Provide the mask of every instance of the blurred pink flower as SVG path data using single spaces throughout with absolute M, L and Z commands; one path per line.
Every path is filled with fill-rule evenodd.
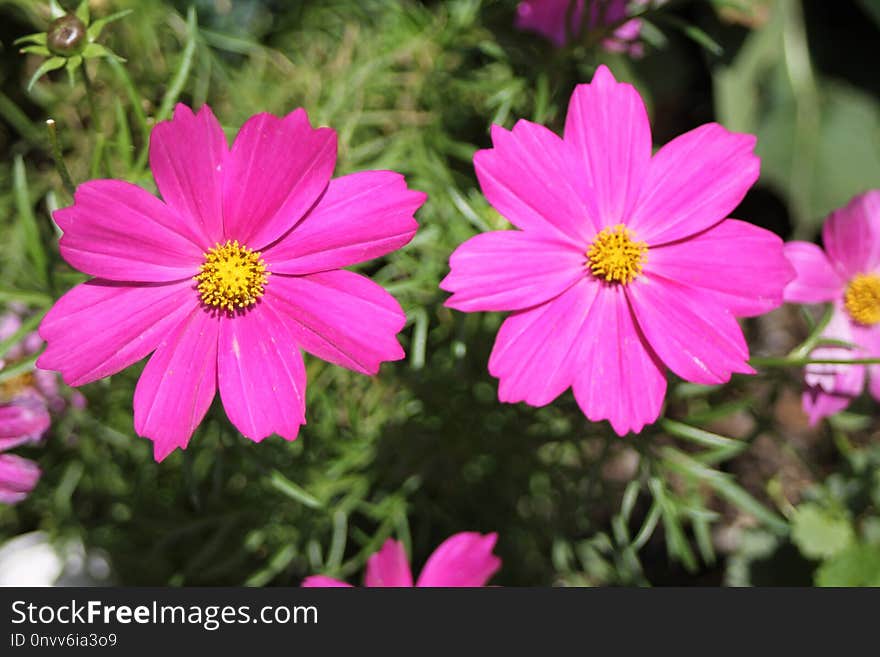
M 32 461 L 10 454 L 0 454 L 0 503 L 7 504 L 15 504 L 25 499 L 35 486 L 41 474 L 39 467 Z
M 491 553 L 498 538 L 496 533 L 484 535 L 473 532 L 462 532 L 449 537 L 429 557 L 415 585 L 419 587 L 483 587 L 501 565 L 501 559 Z M 413 577 L 403 545 L 396 540 L 388 539 L 379 551 L 368 559 L 364 584 L 368 587 L 413 587 Z M 346 582 L 319 575 L 306 578 L 302 583 L 302 587 L 351 587 Z
M 256 114 L 243 125 L 230 149 L 219 123 L 206 105 L 198 114 L 179 104 L 172 119 L 158 124 L 151 134 L 150 165 L 163 201 L 129 182 L 99 179 L 79 185 L 73 206 L 55 211 L 54 218 L 64 232 L 59 249 L 70 265 L 95 278 L 72 289 L 56 303 L 39 328 L 48 345 L 37 366 L 61 372 L 66 383 L 75 387 L 113 374 L 154 352 L 141 375 L 134 396 L 135 431 L 153 441 L 155 459 L 161 460 L 177 447 L 185 448 L 218 391 L 228 417 L 243 435 L 257 442 L 274 433 L 293 441 L 305 419 L 305 369 L 300 349 L 358 372 L 374 375 L 382 362 L 400 359 L 404 354 L 396 338 L 406 319 L 395 298 L 366 277 L 339 268 L 379 257 L 408 243 L 418 228 L 413 216 L 426 195 L 408 189 L 401 175 L 388 171 L 368 171 L 331 179 L 336 159 L 336 133 L 330 128 L 313 129 L 301 108 L 281 119 L 268 114 Z
M 510 132 L 499 126 L 492 126 L 493 148 L 475 153 L 476 173 L 488 202 L 519 229 L 479 234 L 460 246 L 450 258 L 451 271 L 440 286 L 453 294 L 446 305 L 462 311 L 514 311 L 501 326 L 489 362 L 489 372 L 499 379 L 499 400 L 545 406 L 571 386 L 576 400 L 590 421 L 608 419 L 618 435 L 639 431 L 658 417 L 666 391 L 666 367 L 687 381 L 708 384 L 725 383 L 734 372 L 753 373 L 746 343 L 736 317 L 759 315 L 781 304 L 783 287 L 794 276 L 778 236 L 745 222 L 726 218 L 758 178 L 760 161 L 753 153 L 755 136 L 731 133 L 718 124 L 706 124 L 676 138 L 653 155 L 650 126 L 643 101 L 633 86 L 617 83 L 610 71 L 602 65 L 590 84 L 579 85 L 571 96 L 563 139 L 542 126 L 521 119 Z
M 50 425 L 50 418 L 44 402 L 37 395 L 25 393 L 9 402 L 0 404 L 0 503 L 13 504 L 23 500 L 35 486 L 40 476 L 40 471 L 37 465 L 31 461 L 14 455 L 3 453 L 18 446 L 38 442 Z
M 821 335 L 826 339 L 840 341 L 853 345 L 852 349 L 841 346 L 821 346 L 810 353 L 813 359 L 844 360 L 880 357 L 880 190 L 873 190 L 854 198 L 847 206 L 832 213 L 823 227 L 824 250 L 812 243 L 796 241 L 785 244 L 786 256 L 796 269 L 797 277 L 785 288 L 785 301 L 798 303 L 833 303 L 833 316 Z M 880 365 L 810 364 L 805 369 L 806 390 L 803 395 L 803 406 L 813 426 L 825 417 L 845 409 L 854 398 L 861 394 L 867 378 L 869 391 L 875 399 L 880 400 Z
M 553 42 L 556 47 L 566 46 L 570 34 L 575 38 L 579 37 L 582 26 L 584 10 L 584 0 L 525 0 L 517 6 L 516 27 L 522 30 L 535 32 L 544 36 Z M 633 56 L 640 56 L 643 51 L 642 44 L 637 41 L 641 30 L 641 21 L 634 19 L 627 21 L 629 0 L 595 0 L 590 3 L 590 12 L 586 26 L 588 30 L 619 24 L 612 35 L 602 41 L 603 48 L 610 52 L 626 52 Z M 567 29 L 566 16 L 570 16 L 570 24 Z M 648 0 L 643 0 L 637 4 L 643 4 Z

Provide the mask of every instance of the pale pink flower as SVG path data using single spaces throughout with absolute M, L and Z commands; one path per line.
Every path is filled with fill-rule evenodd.
M 408 243 L 418 228 L 413 215 L 425 200 L 424 193 L 408 190 L 402 175 L 388 171 L 368 171 L 331 179 L 336 159 L 336 133 L 330 128 L 313 129 L 301 108 L 282 118 L 260 113 L 245 122 L 230 148 L 220 124 L 206 105 L 198 114 L 179 104 L 172 119 L 156 125 L 150 139 L 150 166 L 163 201 L 129 182 L 96 179 L 79 186 L 73 206 L 59 210 L 53 216 L 64 233 L 59 247 L 68 264 L 96 278 L 72 289 L 56 303 L 39 328 L 48 345 L 37 366 L 61 372 L 66 383 L 75 387 L 113 374 L 151 354 L 134 393 L 134 422 L 137 433 L 152 440 L 157 461 L 178 447 L 185 448 L 218 391 L 229 420 L 247 437 L 258 442 L 274 432 L 291 441 L 305 422 L 306 371 L 300 349 L 358 372 L 375 375 L 383 361 L 397 360 L 405 355 L 396 338 L 406 319 L 396 299 L 368 278 L 340 268 L 381 256 Z
M 758 178 L 760 161 L 753 153 L 755 136 L 732 133 L 716 123 L 704 125 L 677 138 L 652 155 L 651 130 L 643 101 L 633 86 L 617 83 L 608 68 L 600 66 L 591 84 L 578 85 L 570 100 L 563 139 L 540 125 L 520 120 L 511 131 L 492 126 L 493 148 L 475 153 L 476 173 L 488 202 L 519 229 L 484 233 L 462 244 L 450 258 L 451 271 L 440 287 L 454 293 L 446 305 L 464 311 L 515 311 L 501 326 L 489 362 L 489 372 L 499 379 L 499 400 L 545 406 L 571 386 L 578 404 L 590 420 L 608 419 L 617 433 L 637 432 L 659 416 L 666 389 L 666 367 L 687 381 L 708 384 L 725 383 L 734 372 L 751 373 L 748 349 L 736 317 L 759 315 L 781 304 L 783 287 L 794 276 L 777 235 L 744 222 L 726 218 Z
M 414 586 L 421 587 L 483 587 L 501 565 L 501 560 L 492 553 L 498 535 L 494 533 L 483 535 L 473 532 L 462 532 L 449 537 L 429 557 Z M 403 545 L 394 539 L 387 539 L 380 551 L 368 558 L 364 583 L 368 587 L 413 587 L 413 577 Z M 301 584 L 305 587 L 351 587 L 345 582 L 324 576 L 317 575 L 306 578 Z
M 517 6 L 516 28 L 538 33 L 550 40 L 557 47 L 563 47 L 568 43 L 569 35 L 576 38 L 580 36 L 583 23 L 585 0 L 525 0 Z M 641 30 L 641 21 L 637 19 L 627 20 L 629 0 L 593 0 L 590 4 L 590 12 L 586 26 L 588 30 L 609 26 L 618 25 L 612 35 L 602 41 L 603 48 L 610 52 L 626 52 L 633 56 L 640 56 L 644 49 L 638 41 Z M 566 17 L 570 19 L 567 27 Z
M 842 346 L 821 346 L 811 352 L 811 359 L 846 360 L 880 357 L 880 190 L 873 190 L 854 198 L 847 206 L 832 213 L 823 226 L 824 251 L 813 243 L 794 241 L 785 245 L 786 256 L 795 267 L 798 276 L 785 288 L 785 301 L 798 303 L 833 303 L 833 315 L 822 334 L 823 338 L 852 344 L 852 349 Z M 880 365 L 810 364 L 805 369 L 806 390 L 803 395 L 803 406 L 813 426 L 823 418 L 845 409 L 853 399 L 861 394 L 867 378 L 869 391 L 875 399 L 880 400 Z

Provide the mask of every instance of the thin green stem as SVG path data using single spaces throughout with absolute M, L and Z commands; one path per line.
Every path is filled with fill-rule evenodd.
M 52 155 L 56 170 L 60 177 L 65 190 L 73 197 L 76 188 L 64 161 L 59 140 L 57 135 L 56 122 L 52 119 L 47 119 L 46 124 L 52 152 Z
M 800 367 L 813 364 L 846 365 L 873 365 L 880 364 L 880 358 L 829 359 L 794 358 L 786 356 L 787 357 L 754 357 L 748 362 L 754 367 L 760 368 L 781 367 Z
M 101 132 L 100 116 L 97 110 L 97 106 L 93 84 L 87 70 L 86 62 L 84 62 L 80 68 L 82 72 L 86 94 L 89 106 L 91 126 L 97 137 Z

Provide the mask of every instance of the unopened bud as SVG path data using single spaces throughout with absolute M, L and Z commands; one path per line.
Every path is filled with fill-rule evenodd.
M 47 46 L 52 53 L 62 56 L 70 56 L 78 53 L 86 46 L 87 28 L 80 19 L 73 14 L 66 14 L 51 23 L 47 32 Z

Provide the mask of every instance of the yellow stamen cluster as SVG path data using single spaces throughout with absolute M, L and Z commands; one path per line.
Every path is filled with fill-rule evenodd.
M 642 267 L 647 260 L 648 247 L 646 243 L 634 240 L 634 234 L 626 226 L 619 224 L 612 227 L 607 227 L 599 232 L 587 251 L 588 265 L 593 275 L 608 282 L 629 283 L 642 272 Z
M 202 301 L 206 306 L 232 311 L 250 306 L 263 296 L 269 274 L 259 252 L 255 252 L 235 241 L 227 241 L 224 245 L 217 244 L 204 255 L 205 261 L 200 268 L 200 273 L 195 276 Z
M 32 372 L 26 372 L 10 379 L 0 382 L 0 402 L 5 402 L 15 398 L 18 394 L 31 387 L 36 383 Z
M 857 274 L 849 283 L 844 298 L 845 306 L 853 320 L 865 325 L 872 325 L 880 323 L 880 275 L 874 274 Z

